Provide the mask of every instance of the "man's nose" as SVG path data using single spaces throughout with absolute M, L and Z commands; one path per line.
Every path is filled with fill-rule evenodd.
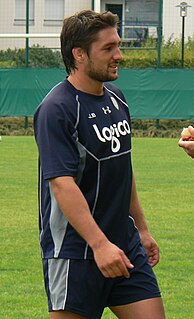
M 115 52 L 114 55 L 114 59 L 117 60 L 122 60 L 123 58 L 120 48 L 118 47 Z

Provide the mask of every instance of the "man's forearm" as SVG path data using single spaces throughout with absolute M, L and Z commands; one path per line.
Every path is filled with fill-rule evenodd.
M 89 207 L 85 198 L 77 185 L 72 177 L 66 177 L 65 176 L 51 180 L 51 188 L 57 202 L 60 208 L 67 219 L 74 229 L 80 234 L 82 238 L 86 241 L 93 251 L 95 260 L 98 267 L 101 271 L 104 276 L 113 278 L 116 277 L 124 276 L 128 278 L 130 276 L 128 268 L 133 268 L 133 266 L 123 251 L 115 245 L 109 241 L 105 235 L 99 227 L 95 221 L 90 211 Z
M 130 207 L 130 212 L 135 221 L 136 227 L 138 228 L 139 232 L 148 232 L 148 229 L 145 217 L 139 201 L 137 192 L 135 178 L 134 174 L 133 173 L 132 186 L 131 200 Z
M 53 193 L 60 208 L 63 213 L 69 222 L 89 245 L 93 249 L 102 242 L 108 240 L 104 234 L 100 229 L 93 218 L 90 212 L 89 207 L 83 195 L 72 177 L 64 176 L 51 180 L 51 186 Z
M 159 248 L 156 242 L 152 236 L 151 235 L 148 228 L 142 208 L 141 208 L 137 193 L 135 179 L 133 175 L 132 189 L 131 200 L 130 211 L 131 209 L 131 214 L 135 221 L 135 223 L 139 231 L 140 236 L 141 240 L 142 243 L 147 252 L 150 264 L 153 268 L 159 261 Z

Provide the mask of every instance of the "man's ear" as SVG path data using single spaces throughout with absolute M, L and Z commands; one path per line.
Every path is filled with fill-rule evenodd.
M 75 61 L 78 63 L 82 63 L 84 59 L 85 55 L 85 53 L 83 49 L 78 47 L 79 48 L 73 48 L 72 51 L 73 56 Z

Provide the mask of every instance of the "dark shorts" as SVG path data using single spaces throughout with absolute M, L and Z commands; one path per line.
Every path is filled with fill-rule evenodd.
M 62 310 L 67 310 L 74 313 L 94 319 L 98 319 L 101 318 L 104 308 L 108 307 L 128 304 L 152 298 L 160 297 L 160 293 L 156 278 L 150 265 L 145 250 L 140 243 L 127 255 L 134 265 L 134 269 L 130 271 L 131 275 L 129 279 L 122 277 L 112 279 L 108 279 L 103 276 L 97 267 L 94 260 L 81 260 L 59 259 L 43 259 L 43 264 L 45 284 L 48 299 L 49 311 Z

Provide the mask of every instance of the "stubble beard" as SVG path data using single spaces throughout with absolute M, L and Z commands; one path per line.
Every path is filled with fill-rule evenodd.
M 102 83 L 104 82 L 113 81 L 117 79 L 118 77 L 118 75 L 116 71 L 114 74 L 110 74 L 107 68 L 107 72 L 106 72 L 103 70 L 96 70 L 93 66 L 92 68 L 92 64 L 90 64 L 90 66 L 88 70 L 87 74 L 91 79 Z

